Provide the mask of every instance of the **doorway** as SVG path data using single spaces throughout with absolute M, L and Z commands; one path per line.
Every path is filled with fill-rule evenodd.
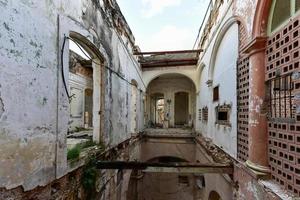
M 183 126 L 188 124 L 189 110 L 188 112 L 189 106 L 189 96 L 187 92 L 179 92 L 175 93 L 175 126 Z
M 157 127 L 163 127 L 163 124 L 165 120 L 165 104 L 164 95 L 160 93 L 156 93 L 151 96 L 151 120 L 154 126 Z

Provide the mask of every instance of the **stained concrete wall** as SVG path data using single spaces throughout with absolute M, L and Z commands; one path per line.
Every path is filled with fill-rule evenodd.
M 82 0 L 71 1 L 57 0 L 38 1 L 34 0 L 29 1 L 17 0 L 13 1 L 1 0 L 0 5 L 1 12 L 0 17 L 0 54 L 2 58 L 0 62 L 0 100 L 2 107 L 0 115 L 0 187 L 13 188 L 22 185 L 26 191 L 40 185 L 44 185 L 56 178 L 63 176 L 66 172 L 67 163 L 66 156 L 66 139 L 69 117 L 69 108 L 68 99 L 62 82 L 61 69 L 61 50 L 64 39 L 72 30 L 84 36 L 96 47 L 103 57 L 105 66 L 113 69 L 123 75 L 127 80 L 136 79 L 140 89 L 144 90 L 143 84 L 139 74 L 139 65 L 131 54 L 134 40 L 114 1 L 109 4 L 102 1 Z M 130 106 L 130 85 L 108 70 L 105 70 L 105 93 L 103 130 L 106 142 L 109 146 L 114 145 L 130 137 L 128 124 L 130 120 L 129 112 Z M 65 76 L 68 76 L 68 42 L 67 40 L 63 58 Z M 116 19 L 121 18 L 123 25 L 119 27 L 130 35 L 126 37 L 117 31 Z M 142 112 L 138 111 L 139 117 L 142 121 Z

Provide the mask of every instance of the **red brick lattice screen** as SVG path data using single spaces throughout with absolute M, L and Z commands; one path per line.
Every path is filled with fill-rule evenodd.
M 269 162 L 271 169 L 272 178 L 288 190 L 300 196 L 300 111 L 299 107 L 300 95 L 300 69 L 299 65 L 300 59 L 300 16 L 298 16 L 287 25 L 279 31 L 273 34 L 268 40 L 266 54 L 266 82 L 268 87 L 267 94 L 269 105 L 268 122 L 269 144 Z
M 238 62 L 237 93 L 238 91 L 238 153 L 237 155 L 239 160 L 244 161 L 248 160 L 248 120 L 249 108 L 248 110 L 249 104 L 249 60 L 250 59 L 246 58 L 244 59 L 240 59 Z

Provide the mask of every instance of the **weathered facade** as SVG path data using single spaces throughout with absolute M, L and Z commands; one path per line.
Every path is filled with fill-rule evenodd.
M 66 137 L 68 129 L 69 115 L 69 105 L 62 75 L 65 76 L 68 91 L 69 58 L 68 37 L 75 39 L 90 52 L 96 62 L 94 70 L 98 72 L 98 89 L 101 85 L 102 89 L 93 93 L 98 96 L 97 100 L 101 102 L 94 112 L 94 120 L 98 118 L 99 124 L 95 137 L 104 142 L 109 146 L 113 146 L 131 137 L 130 117 L 131 85 L 118 76 L 130 81 L 135 79 L 138 84 L 138 98 L 143 99 L 144 84 L 140 77 L 141 71 L 139 66 L 132 54 L 134 46 L 134 39 L 116 3 L 108 1 L 79 1 L 75 2 L 57 1 L 1 1 L 1 58 L 1 123 L 1 176 L 0 186 L 9 189 L 22 185 L 26 191 L 39 186 L 43 186 L 67 173 L 67 152 Z M 142 119 L 143 115 L 141 110 L 142 106 L 137 106 L 138 118 Z M 140 124 L 136 131 L 142 130 L 142 124 Z
M 118 200 L 161 199 L 259 199 L 298 199 L 300 194 L 300 76 L 299 68 L 300 43 L 300 2 L 296 0 L 223 0 L 211 1 L 208 14 L 204 19 L 194 50 L 144 53 L 137 47 L 130 29 L 115 0 L 78 0 L 74 1 L 52 0 L 42 1 L 0 0 L 0 56 L 0 199 L 114 199 Z M 172 170 L 162 167 L 137 169 L 121 167 L 97 170 L 100 161 L 139 161 L 146 165 L 157 163 L 169 163 Z M 185 173 L 180 172 L 183 168 L 176 169 L 176 163 L 188 163 Z M 223 167 L 221 172 L 215 169 Z

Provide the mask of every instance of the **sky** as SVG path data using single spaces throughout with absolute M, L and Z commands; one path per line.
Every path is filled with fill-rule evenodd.
M 209 2 L 209 0 L 117 0 L 118 3 L 125 18 L 131 29 L 136 40 L 136 44 L 140 47 L 142 51 L 153 51 L 176 50 L 185 50 L 192 49 L 197 36 L 198 32 L 200 26 Z

